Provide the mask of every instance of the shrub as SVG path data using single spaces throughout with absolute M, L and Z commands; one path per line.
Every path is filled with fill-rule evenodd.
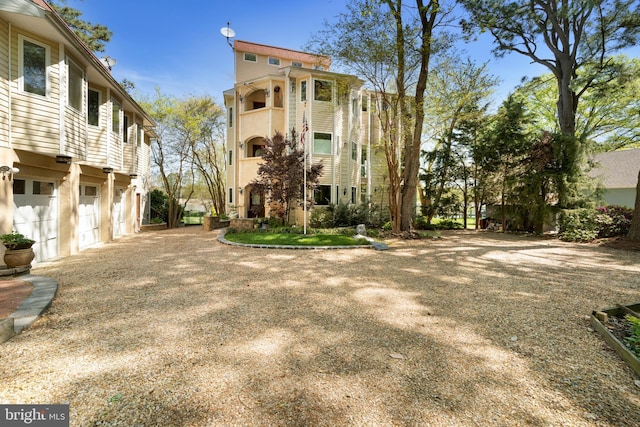
M 640 358 L 640 319 L 634 316 L 628 315 L 624 317 L 628 323 L 628 336 L 624 340 L 627 347 L 630 351 L 636 355 L 636 357 Z
M 331 208 L 325 208 L 315 207 L 311 212 L 309 223 L 311 227 L 316 228 L 332 228 L 334 225 L 333 217 L 333 213 Z
M 633 210 L 622 206 L 605 206 L 595 209 L 584 208 L 571 210 L 565 210 L 561 212 L 559 225 L 560 231 L 559 235 L 562 240 L 570 241 L 589 242 L 598 238 L 602 238 L 626 235 L 629 230 Z
M 334 207 L 333 218 L 334 226 L 349 226 L 353 224 L 353 210 L 348 204 L 340 203 Z
M 598 218 L 599 214 L 595 209 L 581 208 L 580 209 L 566 210 L 561 211 L 559 222 L 559 238 L 566 241 L 585 242 L 590 242 L 598 237 L 598 231 L 599 227 L 598 223 L 605 220 L 602 218 Z
M 632 217 L 634 210 L 623 206 L 610 205 L 612 206 L 604 206 L 596 209 L 601 216 L 599 226 L 599 237 L 611 237 L 625 235 L 629 232 Z

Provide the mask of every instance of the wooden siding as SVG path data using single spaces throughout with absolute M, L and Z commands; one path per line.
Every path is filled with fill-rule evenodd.
M 98 122 L 98 126 L 87 125 L 87 138 L 85 155 L 83 159 L 89 164 L 97 166 L 106 165 L 106 153 L 107 131 L 108 122 L 107 109 L 108 104 L 106 103 L 107 97 L 107 92 L 105 88 L 97 87 L 90 84 L 89 89 L 99 92 L 99 109 L 98 114 L 99 118 Z
M 49 43 L 38 36 L 14 27 L 12 31 L 11 50 L 12 66 L 11 75 L 17 77 L 12 79 L 12 104 L 11 108 L 12 120 L 12 148 L 51 154 L 59 154 L 60 142 L 60 118 L 59 114 L 60 100 L 60 65 L 58 44 Z M 20 74 L 19 65 L 19 36 L 24 36 L 47 46 L 49 50 L 48 76 L 49 90 L 48 97 L 36 95 L 19 91 L 19 78 Z
M 9 62 L 8 39 L 9 33 L 9 26 L 7 22 L 0 20 L 0 147 L 9 147 L 9 70 L 8 66 Z
M 65 107 L 65 118 L 64 122 L 65 126 L 65 130 L 64 134 L 65 140 L 65 154 L 69 155 L 76 159 L 80 159 L 85 157 L 86 139 L 86 129 L 87 131 L 86 119 L 84 115 L 70 107 Z

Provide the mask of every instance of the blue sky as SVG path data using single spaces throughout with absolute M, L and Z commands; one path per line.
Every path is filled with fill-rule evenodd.
M 105 25 L 114 33 L 103 54 L 118 60 L 112 72 L 116 80 L 121 81 L 125 78 L 135 83 L 138 93 L 151 94 L 157 85 L 162 92 L 180 97 L 190 95 L 211 95 L 221 104 L 223 91 L 233 86 L 233 60 L 232 51 L 219 31 L 229 21 L 237 39 L 293 49 L 302 49 L 314 33 L 322 29 L 325 20 L 330 22 L 344 10 L 348 0 L 308 0 L 303 2 L 290 0 L 187 0 L 179 1 L 155 0 L 67 0 L 68 5 L 82 11 L 84 20 Z M 489 61 L 490 72 L 503 80 L 495 96 L 498 103 L 517 86 L 524 75 L 532 76 L 544 73 L 546 69 L 515 53 L 501 59 L 494 58 L 490 51 L 492 47 L 490 39 L 486 36 L 466 49 L 478 63 Z

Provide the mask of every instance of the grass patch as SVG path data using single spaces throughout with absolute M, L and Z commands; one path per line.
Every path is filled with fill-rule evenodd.
M 225 237 L 228 241 L 246 244 L 269 245 L 306 246 L 343 246 L 366 245 L 370 244 L 367 240 L 363 239 L 356 240 L 349 236 L 336 234 L 317 234 L 305 235 L 285 233 L 227 233 Z

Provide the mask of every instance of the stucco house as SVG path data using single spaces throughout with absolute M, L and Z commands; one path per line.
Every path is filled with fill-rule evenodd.
M 638 174 L 640 170 L 640 148 L 595 154 L 594 159 L 596 166 L 591 172 L 590 175 L 600 180 L 599 183 L 603 190 L 603 200 L 605 204 L 612 205 L 626 206 L 633 209 L 635 205 L 636 192 L 636 188 L 638 181 Z
M 227 109 L 227 140 L 229 149 L 227 163 L 227 212 L 237 213 L 239 217 L 268 216 L 267 196 L 251 184 L 257 173 L 265 137 L 272 137 L 276 131 L 288 136 L 293 128 L 299 133 L 306 128 L 305 143 L 312 163 L 321 161 L 324 167 L 319 187 L 315 195 L 316 207 L 332 204 L 373 202 L 380 205 L 387 205 L 386 166 L 383 150 L 379 146 L 381 131 L 375 112 L 378 103 L 375 94 L 363 88 L 363 81 L 355 76 L 330 72 L 331 59 L 299 51 L 244 41 L 235 40 L 233 44 L 235 79 L 234 87 L 224 92 L 224 102 Z M 301 225 L 303 213 L 300 209 L 296 215 L 296 222 Z
M 74 254 L 99 242 L 107 242 L 126 234 L 136 232 L 144 216 L 150 169 L 150 140 L 153 136 L 154 122 L 111 75 L 109 67 L 96 57 L 44 0 L 3 0 L 0 4 L 0 171 L 0 234 L 16 230 L 35 240 L 36 262 Z M 4 249 L 0 244 L 0 255 Z

